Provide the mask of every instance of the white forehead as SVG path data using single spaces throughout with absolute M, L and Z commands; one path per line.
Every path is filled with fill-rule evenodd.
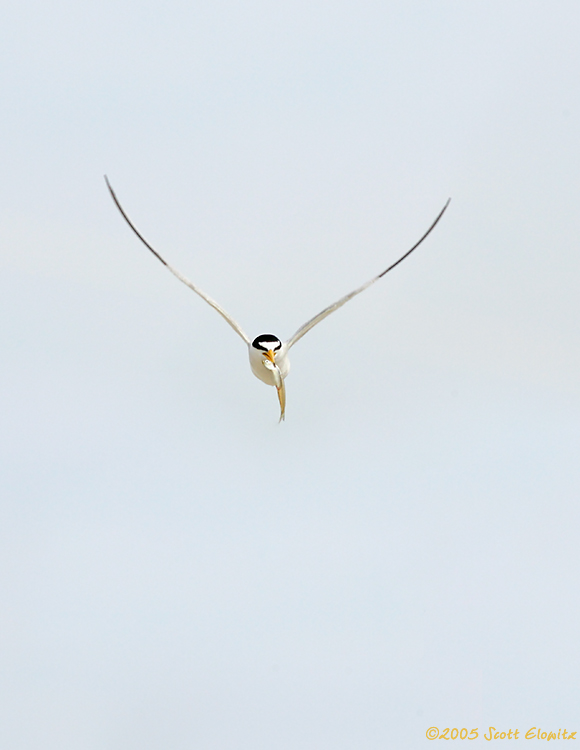
M 281 342 L 278 338 L 271 335 L 267 335 L 262 337 L 258 337 L 251 343 L 256 348 L 267 350 L 273 349 L 275 350 L 281 347 Z

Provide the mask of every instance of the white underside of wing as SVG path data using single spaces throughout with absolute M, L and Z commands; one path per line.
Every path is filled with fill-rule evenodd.
M 417 248 L 436 226 L 449 204 L 449 199 L 435 220 L 418 242 L 400 258 L 385 270 L 364 284 L 324 309 L 298 329 L 295 333 L 285 344 L 281 353 L 280 360 L 281 369 L 275 368 L 275 372 L 268 372 L 278 389 L 283 391 L 283 380 L 286 376 L 288 367 L 284 368 L 283 361 L 288 350 L 310 330 L 329 315 L 338 309 L 351 299 L 365 290 L 391 270 Z M 249 338 L 238 323 L 214 300 L 193 283 L 179 271 L 167 263 L 159 254 L 145 239 L 135 227 L 125 212 L 117 198 L 106 176 L 105 177 L 106 183 L 113 199 L 120 212 L 132 230 L 148 249 L 180 280 L 218 312 L 249 347 L 253 372 L 266 383 L 269 379 L 263 377 L 264 373 L 258 370 L 260 374 L 256 371 L 255 364 L 252 359 L 252 349 Z M 281 385 L 277 383 L 279 377 Z
M 180 272 L 167 263 L 166 264 L 167 268 L 181 281 L 191 289 L 203 299 L 220 314 L 239 336 L 249 345 L 250 343 L 250 339 L 240 326 L 217 302 L 195 285 Z
M 288 349 L 292 346 L 309 331 L 320 322 L 357 295 L 364 291 L 394 268 L 416 249 L 426 238 L 435 227 L 443 215 L 448 206 L 451 199 L 449 199 L 435 220 L 421 238 L 401 257 L 394 263 L 385 270 L 364 284 L 324 309 L 298 329 L 290 339 L 285 343 Z
M 286 344 L 288 348 L 292 347 L 295 343 L 316 325 L 329 315 L 338 309 L 351 299 L 365 290 L 381 277 L 378 275 L 355 290 L 351 292 L 323 310 L 299 328 Z
M 214 300 L 188 279 L 179 271 L 167 263 L 164 259 L 147 241 L 136 228 L 121 205 L 115 193 L 106 176 L 105 177 L 106 183 L 114 202 L 124 219 L 132 230 L 141 241 L 157 258 L 172 273 L 218 312 L 241 338 L 249 345 L 251 341 L 239 324 Z

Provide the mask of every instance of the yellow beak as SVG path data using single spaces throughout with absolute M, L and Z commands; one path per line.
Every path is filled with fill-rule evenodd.
M 268 350 L 265 356 L 274 364 L 275 364 L 275 355 L 273 351 L 274 350 Z

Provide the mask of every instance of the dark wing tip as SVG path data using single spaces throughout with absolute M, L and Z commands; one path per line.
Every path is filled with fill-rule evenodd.
M 432 224 L 422 237 L 400 258 L 376 277 L 377 279 L 382 277 L 397 266 L 415 250 L 427 237 L 431 233 L 442 217 L 450 203 L 452 197 L 450 197 Z
M 108 175 L 104 175 L 104 179 L 106 183 L 108 189 L 113 197 L 116 197 L 113 189 L 111 185 L 107 176 Z
M 115 193 L 112 188 L 106 175 L 103 175 L 111 196 L 119 211 L 131 229 L 142 242 L 158 259 L 163 265 L 168 266 L 167 262 L 162 258 L 159 254 L 146 240 L 137 229 L 131 221 L 120 203 Z

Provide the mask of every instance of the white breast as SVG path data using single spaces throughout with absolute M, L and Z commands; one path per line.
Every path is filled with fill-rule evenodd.
M 274 373 L 263 364 L 265 357 L 265 353 L 249 345 L 249 356 L 251 368 L 254 375 L 263 382 L 269 385 L 276 385 Z M 285 379 L 288 374 L 290 367 L 288 356 L 288 349 L 285 343 L 275 355 L 275 361 L 279 369 L 281 376 Z

